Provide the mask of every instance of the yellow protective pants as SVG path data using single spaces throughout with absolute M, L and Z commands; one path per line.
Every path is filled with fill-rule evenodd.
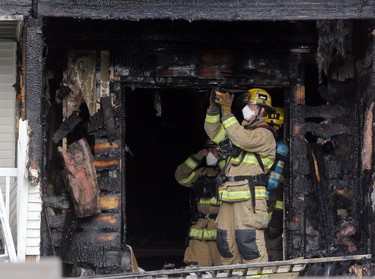
M 221 259 L 216 243 L 216 241 L 212 240 L 204 240 L 190 239 L 189 244 L 185 251 L 184 258 L 184 263 L 189 264 L 196 264 L 199 266 L 204 266 L 221 265 Z
M 264 231 L 268 224 L 268 217 L 266 199 L 256 199 L 256 212 L 254 213 L 251 200 L 248 200 L 236 202 L 222 202 L 216 222 L 218 226 L 217 236 L 216 240 L 221 257 L 221 261 L 223 265 L 248 263 L 267 262 L 268 258 L 267 252 L 265 244 Z

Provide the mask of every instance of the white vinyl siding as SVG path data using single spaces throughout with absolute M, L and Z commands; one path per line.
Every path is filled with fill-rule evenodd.
M 42 207 L 40 189 L 39 183 L 37 186 L 29 186 L 28 194 L 27 217 L 27 222 L 26 229 L 27 227 L 26 238 L 26 242 L 25 255 L 40 255 L 40 237 L 41 215 Z
M 17 256 L 19 261 L 24 261 L 26 256 L 40 256 L 40 236 L 41 214 L 42 207 L 40 189 L 40 184 L 33 185 L 25 178 L 28 146 L 27 121 L 20 120 L 18 130 L 18 141 L 16 141 L 16 93 L 13 86 L 16 81 L 16 43 L 12 42 L 0 42 L 0 168 L 6 168 L 16 167 L 18 170 L 18 180 L 16 185 L 16 179 L 12 179 L 9 201 L 9 221 L 14 241 L 17 248 Z M 0 185 L 5 185 L 5 177 L 0 177 Z M 1 187 L 4 193 L 6 187 Z
M 18 138 L 16 138 L 16 92 L 14 86 L 16 82 L 16 54 L 17 44 L 13 41 L 0 41 L 0 168 L 17 168 L 17 179 L 13 178 L 10 186 L 9 209 L 9 221 L 17 252 L 18 261 L 24 261 L 27 256 L 35 256 L 38 260 L 40 253 L 40 232 L 42 203 L 39 183 L 35 184 L 30 183 L 26 178 L 28 157 L 28 145 L 29 137 L 27 131 L 28 126 L 27 121 L 19 120 L 17 129 L 18 133 Z M 0 186 L 5 185 L 5 177 L 0 177 Z M 5 187 L 0 187 L 2 192 L 5 193 Z M 0 232 L 0 241 L 3 235 Z
M 0 41 L 0 168 L 14 168 L 16 165 L 15 123 L 15 107 L 16 93 L 13 86 L 16 81 L 16 43 L 12 42 Z M 17 202 L 16 179 L 12 176 L 9 191 L 9 200 L 6 201 L 9 207 L 9 212 L 8 219 L 14 241 L 17 237 L 16 233 L 17 229 Z M 6 197 L 5 176 L 0 177 L 0 188 L 2 191 L 4 197 Z M 0 233 L 0 239 L 2 236 Z
M 13 86 L 16 81 L 16 42 L 0 42 L 0 167 L 15 167 L 15 121 L 16 93 Z

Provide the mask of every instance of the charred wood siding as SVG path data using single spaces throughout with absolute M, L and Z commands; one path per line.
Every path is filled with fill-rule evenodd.
M 112 90 L 110 94 L 111 98 L 103 98 L 101 109 L 91 118 L 95 121 L 89 123 L 88 130 L 89 136 L 94 139 L 92 147 L 95 166 L 98 178 L 98 183 L 100 191 L 99 203 L 102 213 L 92 217 L 79 223 L 74 239 L 71 246 L 71 256 L 76 258 L 76 262 L 90 262 L 94 266 L 97 273 L 112 273 L 116 271 L 125 271 L 130 268 L 122 261 L 129 256 L 125 246 L 125 234 L 123 221 L 124 212 L 122 203 L 124 192 L 120 189 L 124 189 L 122 174 L 125 170 L 120 168 L 122 159 L 121 154 L 122 131 L 121 126 L 122 119 L 121 92 Z M 90 247 L 87 254 L 87 248 L 82 247 Z M 112 107 L 117 107 L 116 112 Z
M 291 148 L 290 167 L 290 178 L 286 204 L 286 254 L 288 259 L 304 256 L 316 256 L 318 251 L 332 255 L 340 256 L 367 249 L 366 245 L 360 246 L 361 239 L 366 238 L 366 233 L 359 230 L 359 225 L 365 205 L 360 201 L 363 194 L 360 178 L 360 150 L 361 128 L 360 118 L 363 114 L 359 100 L 355 98 L 355 90 L 353 81 L 329 81 L 330 86 L 328 90 L 320 88 L 319 92 L 326 105 L 313 105 L 308 102 L 307 97 L 311 92 L 305 92 L 305 76 L 303 70 L 298 66 L 304 58 L 297 55 L 293 55 L 290 62 L 291 68 L 298 70 L 291 71 L 292 94 L 290 109 L 290 144 Z
M 102 106 L 100 110 L 92 116 L 93 122 L 89 122 L 88 131 L 89 137 L 93 139 L 92 148 L 95 167 L 100 191 L 99 202 L 99 206 L 102 212 L 91 217 L 79 219 L 66 255 L 65 259 L 71 261 L 79 263 L 90 263 L 91 267 L 99 274 L 104 273 L 109 273 L 126 271 L 129 267 L 124 264 L 123 259 L 129 257 L 125 245 L 125 238 L 123 222 L 123 207 L 122 203 L 123 187 L 121 163 L 121 133 L 120 124 L 121 120 L 120 113 L 113 112 L 112 104 L 108 106 Z M 105 121 L 108 115 L 112 115 L 112 121 Z M 120 110 L 122 106 L 114 102 L 113 106 L 115 106 Z M 112 99 L 121 101 L 120 95 Z M 120 94 L 120 92 L 111 92 L 111 95 Z M 109 128 L 108 125 L 115 125 Z
M 199 20 L 237 21 L 248 20 L 295 20 L 351 18 L 374 18 L 373 11 L 374 1 L 359 1 L 355 0 L 345 1 L 300 1 L 296 0 L 284 1 L 276 1 L 271 0 L 259 1 L 197 1 L 180 3 L 182 1 L 159 1 L 155 3 L 148 1 L 94 0 L 90 1 L 86 0 L 56 0 L 52 2 L 47 0 L 38 0 L 38 13 L 42 16 L 108 19 L 138 20 L 141 19 L 181 19 L 190 21 Z M 104 9 L 108 13 L 102 13 Z
M 91 99 L 96 98 L 96 94 L 90 94 L 93 88 L 87 85 L 92 81 L 92 75 L 86 74 L 91 68 L 95 69 L 95 65 L 88 63 L 93 52 L 74 52 L 72 57 L 78 61 L 84 61 L 86 66 L 81 68 L 73 63 L 73 67 L 77 72 L 69 76 L 72 80 L 73 85 L 61 99 L 67 99 L 70 93 L 80 98 L 70 98 L 71 102 L 64 103 L 70 108 L 60 111 L 72 113 L 62 122 L 51 138 L 57 146 L 51 157 L 57 157 L 49 162 L 47 194 L 44 198 L 46 225 L 44 229 L 48 232 L 42 242 L 44 255 L 54 254 L 62 258 L 63 262 L 92 269 L 97 274 L 121 272 L 130 270 L 130 252 L 125 243 L 125 233 L 124 190 L 124 167 L 122 147 L 123 143 L 123 119 L 121 86 L 112 86 L 107 96 L 100 97 L 89 110 L 84 104 L 83 97 Z M 62 159 L 57 152 L 57 148 L 64 156 L 66 166 L 62 166 Z M 78 79 L 84 86 L 75 86 Z M 63 150 L 66 137 L 67 151 Z M 80 176 L 76 175 L 76 170 L 80 171 Z M 60 119 L 61 115 L 54 118 Z

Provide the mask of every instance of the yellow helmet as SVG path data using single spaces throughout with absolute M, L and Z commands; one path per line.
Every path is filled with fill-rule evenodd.
M 248 89 L 247 93 L 248 101 L 246 98 L 246 103 L 253 104 L 254 104 L 265 107 L 268 112 L 271 113 L 275 111 L 273 107 L 272 108 L 272 103 L 270 94 L 266 91 L 262 89 L 258 88 Z
M 265 122 L 273 126 L 278 130 L 284 123 L 284 111 L 282 108 L 278 107 L 274 107 L 275 112 L 268 114 L 266 118 Z

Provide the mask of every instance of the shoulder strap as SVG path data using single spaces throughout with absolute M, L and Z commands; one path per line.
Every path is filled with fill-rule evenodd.
M 255 156 L 264 174 L 265 172 L 265 168 L 263 163 L 261 159 L 259 154 L 258 153 L 254 153 Z

